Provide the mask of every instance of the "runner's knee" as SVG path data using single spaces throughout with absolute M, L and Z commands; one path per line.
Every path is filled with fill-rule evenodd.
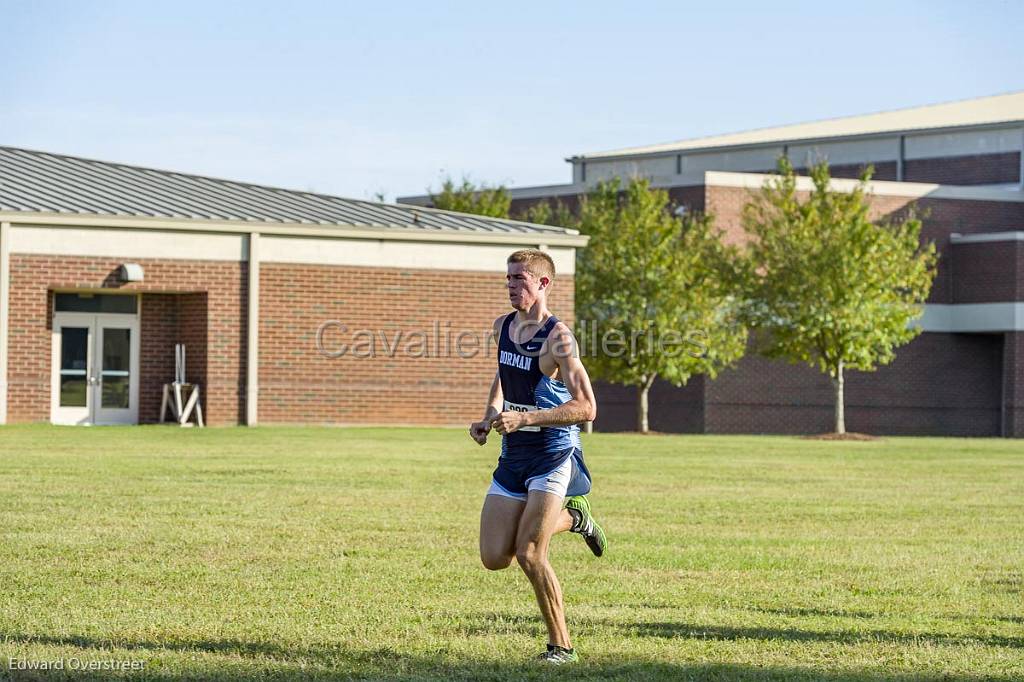
M 481 553 L 481 560 L 485 568 L 495 571 L 507 568 L 511 563 L 513 557 L 509 555 L 487 554 Z
M 517 549 L 516 558 L 522 569 L 528 574 L 539 569 L 543 565 L 546 560 L 545 553 L 541 551 L 539 546 L 535 543 L 530 542 L 523 545 Z

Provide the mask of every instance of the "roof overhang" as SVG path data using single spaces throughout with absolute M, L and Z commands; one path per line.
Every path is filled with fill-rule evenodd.
M 805 144 L 809 145 L 836 142 L 851 142 L 874 139 L 887 139 L 910 135 L 941 134 L 968 131 L 979 131 L 1019 127 L 1024 125 L 1024 120 L 1017 118 L 996 122 L 955 126 L 916 128 L 905 128 L 854 134 L 808 137 L 781 137 L 773 139 L 753 142 L 725 144 L 700 144 L 702 139 L 680 142 L 677 147 L 670 144 L 652 146 L 665 148 L 640 151 L 647 148 L 628 148 L 622 150 L 575 155 L 564 159 L 570 163 L 597 161 L 612 161 L 674 157 L 680 154 L 694 154 L 768 148 L 786 145 Z
M 586 246 L 590 238 L 571 230 L 563 234 L 538 232 L 501 233 L 444 231 L 428 232 L 420 228 L 385 228 L 357 225 L 314 225 L 295 223 L 193 219 L 178 219 L 131 217 L 112 215 L 0 211 L 0 221 L 20 225 L 90 228 L 104 228 L 238 234 L 258 233 L 284 236 L 371 240 L 384 240 L 478 244 L 527 244 L 578 248 Z

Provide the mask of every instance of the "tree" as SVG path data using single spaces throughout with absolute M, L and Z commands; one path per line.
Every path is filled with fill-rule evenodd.
M 710 216 L 676 217 L 665 191 L 652 189 L 647 180 L 634 180 L 622 191 L 617 179 L 601 184 L 581 202 L 578 229 L 591 237 L 588 247 L 577 256 L 576 295 L 580 344 L 586 351 L 588 368 L 596 378 L 637 387 L 637 430 L 648 432 L 648 391 L 658 376 L 680 387 L 696 374 L 715 376 L 718 370 L 743 356 L 747 332 L 736 321 L 731 297 L 722 274 L 724 265 L 734 254 L 734 248 L 725 246 Z
M 477 186 L 464 176 L 460 185 L 456 185 L 450 177 L 446 177 L 442 182 L 441 191 L 435 195 L 432 190 L 428 189 L 432 203 L 435 208 L 500 218 L 508 218 L 511 201 L 511 197 L 507 189 L 501 185 L 492 187 L 485 184 Z
M 552 200 L 543 200 L 528 207 L 523 211 L 518 212 L 514 219 L 536 224 L 564 227 L 573 227 L 577 221 L 576 217 L 567 205 L 557 199 Z
M 814 366 L 832 378 L 835 394 L 835 432 L 845 433 L 844 396 L 844 372 L 848 369 L 870 371 L 893 360 L 895 348 L 921 333 L 909 323 L 920 315 L 935 274 L 935 246 L 920 242 L 921 222 L 912 212 L 905 218 L 874 222 L 869 217 L 867 185 L 873 169 L 867 168 L 852 192 L 832 191 L 827 163 L 814 164 L 810 172 L 814 188 L 804 201 L 798 197 L 795 172 L 785 157 L 779 161 L 779 172 L 744 208 L 742 222 L 748 238 L 742 270 L 745 282 L 746 318 L 752 329 L 764 332 L 756 335 L 765 355 Z

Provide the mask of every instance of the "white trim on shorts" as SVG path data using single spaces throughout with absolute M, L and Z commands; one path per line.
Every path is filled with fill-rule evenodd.
M 571 454 L 563 463 L 548 473 L 535 476 L 526 480 L 527 492 L 535 490 L 565 497 L 574 469 L 574 458 Z M 486 495 L 497 495 L 523 501 L 527 501 L 528 493 L 524 494 L 511 492 L 500 485 L 496 480 L 493 479 Z

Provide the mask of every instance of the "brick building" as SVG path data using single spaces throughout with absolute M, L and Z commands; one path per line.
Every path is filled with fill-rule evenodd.
M 872 373 L 849 372 L 846 384 L 846 424 L 850 430 L 889 434 L 923 435 L 1024 436 L 1024 114 L 1024 92 L 965 101 L 570 157 L 573 182 L 564 185 L 512 188 L 513 210 L 555 198 L 572 206 L 584 192 L 605 178 L 647 177 L 688 210 L 711 212 L 730 239 L 738 238 L 740 213 L 751 191 L 761 187 L 782 154 L 799 169 L 821 158 L 829 162 L 837 189 L 849 189 L 866 163 L 875 167 L 872 206 L 879 218 L 905 209 L 912 203 L 926 211 L 922 239 L 934 241 L 940 253 L 939 272 L 920 324 L 924 333 L 897 351 L 895 362 Z M 681 389 L 657 382 L 652 389 L 650 423 L 653 430 L 710 433 L 811 433 L 831 430 L 833 393 L 828 379 L 812 368 L 749 356 L 713 381 L 698 377 Z M 617 430 L 634 428 L 633 390 L 611 385 L 598 385 L 598 429 Z M 401 203 L 426 205 L 428 197 L 400 198 Z
M 133 423 L 157 421 L 163 385 L 175 378 L 174 344 L 185 343 L 187 380 L 200 385 L 209 423 L 465 424 L 480 413 L 494 369 L 494 353 L 483 344 L 494 317 L 509 308 L 503 281 L 506 255 L 517 248 L 540 247 L 552 254 L 558 273 L 553 290 L 553 310 L 572 320 L 574 252 L 587 241 L 570 230 L 413 207 L 359 201 L 10 148 L 0 147 L 0 423 L 42 421 L 61 423 Z

